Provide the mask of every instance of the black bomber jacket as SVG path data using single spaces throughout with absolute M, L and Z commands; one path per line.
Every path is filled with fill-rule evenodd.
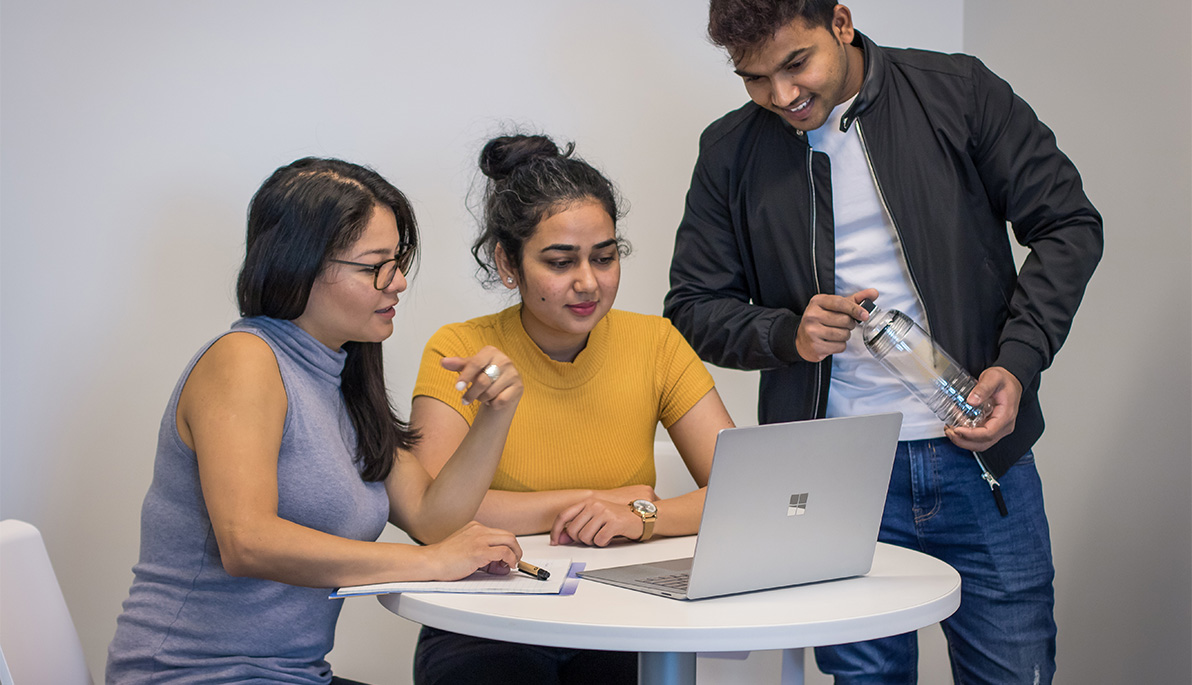
M 999 477 L 1036 442 L 1045 427 L 1038 401 L 1039 378 L 1066 338 L 1074 315 L 1103 249 L 1102 219 L 1085 195 L 1077 169 L 1058 148 L 1053 134 L 1011 88 L 974 57 L 880 47 L 858 32 L 853 43 L 864 51 L 865 74 L 861 90 L 841 122 L 842 127 L 856 126 L 877 181 L 879 194 L 892 218 L 933 337 L 975 376 L 992 364 L 1007 368 L 1023 385 L 1016 429 L 980 456 L 995 477 Z M 761 371 L 758 413 L 761 424 L 823 417 L 831 372 L 831 358 L 815 363 L 800 359 L 794 344 L 801 313 L 813 294 L 834 292 L 834 248 L 830 171 L 826 154 L 811 150 L 804 134 L 752 102 L 712 123 L 703 133 L 683 218 L 677 233 L 664 312 L 705 361 L 726 367 Z M 1016 271 L 1006 223 L 1018 242 L 1031 250 L 1024 264 Z

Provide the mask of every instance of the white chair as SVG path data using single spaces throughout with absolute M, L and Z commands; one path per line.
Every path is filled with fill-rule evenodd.
M 0 682 L 4 685 L 39 685 L 43 683 L 66 685 L 92 685 L 92 679 L 84 658 L 82 646 L 64 599 L 40 533 L 36 527 L 21 521 L 11 519 L 0 521 Z

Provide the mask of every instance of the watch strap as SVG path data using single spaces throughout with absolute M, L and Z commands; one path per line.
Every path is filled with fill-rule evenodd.
M 641 511 L 631 502 L 629 506 L 632 512 L 639 516 L 642 520 L 643 524 L 643 530 L 642 535 L 635 541 L 643 542 L 648 540 L 652 537 L 657 517 L 656 513 Z

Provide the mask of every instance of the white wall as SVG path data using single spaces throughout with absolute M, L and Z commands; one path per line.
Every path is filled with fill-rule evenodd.
M 404 407 L 422 344 L 438 325 L 494 310 L 505 300 L 480 294 L 465 250 L 475 226 L 462 206 L 480 143 L 504 122 L 521 122 L 579 143 L 579 151 L 617 180 L 633 207 L 622 227 L 636 249 L 625 269 L 619 307 L 659 312 L 673 237 L 702 126 L 745 100 L 739 81 L 704 38 L 705 4 L 688 0 L 586 3 L 539 0 L 458 3 L 222 1 L 193 3 L 2 0 L 0 15 L 0 516 L 26 519 L 41 527 L 97 678 L 137 553 L 139 504 L 148 485 L 160 412 L 182 366 L 198 346 L 236 318 L 231 286 L 242 250 L 245 207 L 253 191 L 274 168 L 302 155 L 332 155 L 372 165 L 412 197 L 427 241 L 421 270 L 399 312 L 398 333 L 387 344 L 389 386 Z M 1099 206 L 1121 196 L 1107 257 L 1069 344 L 1044 382 L 1051 427 L 1040 450 L 1057 544 L 1062 649 L 1092 663 L 1160 664 L 1163 673 L 1187 674 L 1189 423 L 1162 414 L 1164 406 L 1188 407 L 1187 322 L 1150 325 L 1144 354 L 1095 341 L 1102 324 L 1130 311 L 1146 311 L 1157 324 L 1175 317 L 1158 303 L 1189 296 L 1189 261 L 1187 201 L 1161 222 L 1135 220 L 1129 198 L 1166 183 L 1184 194 L 1189 189 L 1187 47 L 1181 47 L 1183 76 L 1171 86 L 1184 108 L 1168 115 L 1186 134 L 1155 151 L 1169 164 L 1118 169 L 1131 150 L 1121 130 L 1104 131 L 1102 108 L 1153 113 L 1158 99 L 1106 105 L 1124 85 L 1096 82 L 1101 70 L 1037 42 L 1019 44 L 1022 18 L 978 27 L 1059 69 L 1056 81 L 1094 84 L 1092 90 L 1024 92 L 1072 148 Z M 976 46 L 972 0 L 867 1 L 851 3 L 859 27 L 881 43 L 982 52 L 999 46 Z M 384 683 L 407 683 L 414 627 L 362 599 L 346 607 L 333 660 L 342 675 Z M 750 373 L 714 372 L 738 423 L 753 423 L 755 381 Z M 1098 42 L 1098 59 L 1128 74 L 1156 68 L 1136 37 L 1127 43 Z M 1128 302 L 1113 273 L 1148 271 L 1147 302 Z M 1180 650 L 1143 640 L 1138 629 L 1154 617 Z M 990 62 L 1027 88 L 1046 71 Z M 1133 559 L 1152 559 L 1143 569 L 1150 586 L 1128 595 Z M 938 682 L 948 670 L 937 654 L 924 665 L 925 682 Z M 1103 611 L 1077 608 L 1100 601 L 1104 592 L 1122 598 Z M 1159 241 L 1113 239 L 1123 226 Z M 1099 152 L 1098 142 L 1121 137 L 1120 146 Z M 1108 28 L 1115 20 L 1109 12 L 1089 20 Z
M 1087 193 L 1105 216 L 1106 254 L 1091 284 L 1068 342 L 1044 377 L 1041 393 L 1049 427 L 1036 449 L 1047 498 L 1057 573 L 1058 669 L 1065 683 L 1192 683 L 1192 595 L 1189 584 L 1192 561 L 1192 438 L 1188 420 L 1192 382 L 1189 311 L 1192 240 L 1192 52 L 1187 37 L 1192 24 L 1192 6 L 1185 0 L 1164 0 L 1136 6 L 1103 0 L 1069 3 L 1056 0 L 968 0 L 965 4 L 965 47 L 1010 81 L 1056 132 L 1061 146 L 1081 168 Z

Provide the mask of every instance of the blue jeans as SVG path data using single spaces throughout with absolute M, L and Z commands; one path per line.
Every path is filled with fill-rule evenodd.
M 941 623 L 948 645 L 954 681 L 959 684 L 984 683 L 995 685 L 1050 683 L 1055 672 L 1054 571 L 1040 480 L 1031 451 L 1026 454 L 999 480 L 1009 515 L 1002 517 L 974 455 L 943 439 L 899 442 L 879 537 L 880 541 L 920 551 L 950 563 L 962 576 L 961 605 L 955 614 Z M 834 676 L 836 684 L 917 683 L 918 644 L 915 632 L 883 639 L 816 649 L 816 662 L 822 671 Z

